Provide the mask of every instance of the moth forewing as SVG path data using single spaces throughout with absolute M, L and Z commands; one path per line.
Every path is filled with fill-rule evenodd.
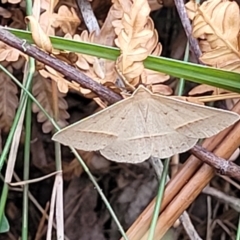
M 233 112 L 215 108 L 199 105 L 192 103 L 169 97 L 162 96 L 154 94 L 152 104 L 152 112 L 158 112 L 164 122 L 173 129 L 177 132 L 193 138 L 205 138 L 210 137 L 230 126 L 239 120 L 239 115 Z

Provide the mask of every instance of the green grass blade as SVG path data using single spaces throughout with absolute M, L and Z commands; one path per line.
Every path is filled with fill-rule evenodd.
M 144 62 L 145 67 L 152 70 L 163 72 L 175 77 L 182 78 L 198 83 L 211 85 L 219 88 L 223 88 L 231 91 L 240 92 L 240 74 L 238 73 L 227 71 L 191 63 L 184 62 L 167 58 L 154 56 L 149 56 Z M 90 43 L 79 42 L 72 40 L 66 39 L 59 37 L 50 37 L 54 47 L 58 49 L 81 53 L 90 55 L 111 60 L 116 60 L 120 53 L 119 49 L 113 47 L 109 47 Z M 9 29 L 12 33 L 21 38 L 26 40 L 31 43 L 33 43 L 31 35 L 28 31 L 19 30 L 13 29 Z
M 9 231 L 10 228 L 9 223 L 5 215 L 4 213 L 1 221 L 0 224 L 0 233 L 4 233 Z

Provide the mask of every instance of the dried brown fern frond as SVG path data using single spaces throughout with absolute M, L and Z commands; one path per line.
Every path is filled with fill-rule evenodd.
M 18 106 L 18 99 L 17 95 L 18 91 L 17 87 L 12 81 L 8 75 L 1 71 L 0 74 L 0 129 L 4 132 L 8 132 L 11 127 L 11 125 L 13 121 L 15 115 L 16 109 Z M 6 68 L 10 72 L 12 72 L 12 68 L 10 66 Z
M 193 33 L 193 37 L 200 39 L 200 46 L 202 49 L 203 53 L 201 57 L 201 61 L 208 65 L 227 70 L 232 71 L 240 72 L 240 62 L 239 43 L 238 39 L 239 33 L 240 19 L 239 8 L 236 2 L 232 1 L 214 0 L 208 0 L 200 6 L 192 2 L 187 3 L 186 6 L 190 19 L 192 19 Z
M 152 85 L 152 90 L 153 92 L 157 92 L 165 95 L 169 95 L 172 93 L 172 89 L 168 86 L 159 83 L 163 83 L 169 79 L 169 75 L 168 75 L 164 73 L 153 71 L 148 69 L 144 69 L 143 73 L 141 75 L 141 80 L 144 84 L 148 85 Z M 145 44 L 145 46 L 148 52 L 148 55 L 152 54 L 153 55 L 157 56 L 161 55 L 162 50 L 162 46 L 158 41 L 158 34 L 156 30 L 155 28 L 154 30 L 154 24 L 151 18 L 149 18 L 146 28 L 152 31 L 153 33 L 153 37 L 148 40 Z
M 10 62 L 14 62 L 15 63 L 15 67 L 13 68 L 19 68 L 23 63 L 22 64 L 23 59 L 25 58 L 26 59 L 29 57 L 17 49 L 11 47 L 8 45 L 2 42 L 0 42 L 0 62 L 6 61 L 10 63 Z M 3 12 L 2 14 L 4 15 L 3 17 L 8 19 L 9 18 L 11 17 L 11 24 L 8 26 L 12 28 L 23 29 L 21 28 L 25 27 L 24 18 L 22 11 L 19 9 L 10 9 L 10 11 L 8 11 L 5 9 L 7 12 L 7 14 Z M 21 59 L 21 63 L 18 64 L 18 61 Z M 25 57 L 24 58 L 20 58 L 23 57 Z
M 21 55 L 22 56 L 26 57 L 27 56 L 23 54 L 23 53 L 16 49 L 11 47 L 6 44 L 2 42 L 0 42 L 0 62 L 4 61 L 11 62 L 17 62 Z
M 98 43 L 103 42 L 111 44 L 110 38 L 114 40 L 115 34 L 109 38 L 109 34 L 106 38 L 105 32 L 106 33 L 114 32 L 112 27 L 111 22 L 105 23 L 98 36 L 96 36 L 94 32 L 90 33 L 84 31 L 80 34 L 74 34 L 76 31 L 76 27 L 80 24 L 80 20 L 78 18 L 78 25 L 74 24 L 75 20 L 74 20 L 77 16 L 73 9 L 71 14 L 69 13 L 69 7 L 63 5 L 58 9 L 58 14 L 54 13 L 52 15 L 49 11 L 42 14 L 40 17 L 39 25 L 45 33 L 46 37 L 49 35 L 47 31 L 49 25 L 49 21 L 55 27 L 64 27 L 63 31 L 63 32 L 67 32 L 64 29 L 68 29 L 67 33 L 64 37 L 69 39 L 73 39 L 77 41 L 81 41 Z M 74 62 L 66 58 L 69 52 L 65 51 L 66 52 L 60 51 L 56 53 L 54 49 L 54 55 L 64 61 L 77 67 L 87 75 L 99 83 L 109 86 L 114 88 L 114 84 L 116 79 L 116 73 L 114 69 L 114 64 L 113 62 L 82 54 L 71 53 L 71 57 L 73 54 L 75 58 Z M 85 96 L 92 98 L 97 96 L 89 90 L 82 88 L 79 84 L 75 83 L 72 84 L 64 80 L 64 76 L 60 76 L 61 74 L 50 72 L 48 67 L 46 66 L 44 70 L 39 72 L 45 77 L 49 77 L 58 83 L 59 90 L 65 93 L 68 91 L 68 87 L 78 91 Z M 61 23 L 57 20 L 61 17 L 61 21 L 64 21 L 64 26 L 60 26 Z M 108 19 L 114 19 L 110 13 Z M 46 13 L 47 18 L 41 17 Z M 62 17 L 62 13 L 66 15 L 65 17 Z M 41 39 L 39 38 L 40 42 L 42 43 Z M 46 19 L 50 19 L 48 22 Z M 56 20 L 58 23 L 56 26 Z M 111 25 L 111 28 L 107 27 Z M 41 44 L 37 44 L 40 46 Z M 67 11 L 64 10 L 68 9 Z
M 146 59 L 149 54 L 160 55 L 162 47 L 160 43 L 158 43 L 158 35 L 155 29 L 152 21 L 149 16 L 150 8 L 146 0 L 142 0 L 140 1 L 136 1 L 128 2 L 128 7 L 125 6 L 127 3 L 123 1 L 115 1 L 114 5 L 115 4 L 119 4 L 122 8 L 122 18 L 113 22 L 117 36 L 115 42 L 117 46 L 121 49 L 121 54 L 117 61 L 117 66 L 118 70 L 124 77 L 128 82 L 127 85 L 129 84 L 135 86 L 141 83 L 148 85 L 154 84 L 166 81 L 169 77 L 165 74 L 158 73 L 148 70 L 144 69 L 143 61 Z
M 186 6 L 189 18 L 192 20 L 193 32 L 193 36 L 199 39 L 199 44 L 202 51 L 201 61 L 208 65 L 222 69 L 233 71 L 240 72 L 240 64 L 239 41 L 238 41 L 240 22 L 239 8 L 236 2 L 230 1 L 214 0 L 210 0 L 205 2 L 200 6 L 192 1 L 188 2 Z M 227 91 L 204 85 L 200 85 L 191 90 L 189 94 L 192 95 L 201 94 L 211 92 L 211 94 L 218 95 Z
M 134 86 L 138 84 L 139 80 L 134 79 L 139 77 L 144 70 L 143 61 L 148 55 L 148 51 L 143 44 L 147 42 L 153 35 L 153 32 L 145 27 L 148 21 L 150 10 L 148 3 L 144 0 L 140 1 L 133 1 L 132 4 L 129 1 L 130 7 L 126 8 L 122 6 L 123 14 L 122 19 L 113 23 L 116 30 L 117 37 L 115 41 L 116 45 L 121 49 L 121 54 L 117 61 L 118 69 L 124 76 L 129 83 Z
M 33 94 L 39 102 L 44 108 L 48 113 L 49 115 L 53 117 L 54 116 L 53 103 L 53 98 L 51 81 L 47 79 L 46 79 L 39 74 L 38 74 L 34 77 L 33 82 L 33 86 L 32 90 Z M 59 116 L 59 120 L 57 122 L 60 127 L 64 127 L 69 123 L 65 120 L 69 118 L 69 114 L 66 110 L 68 107 L 66 100 L 64 98 L 64 94 L 59 92 L 58 97 Z M 37 114 L 37 118 L 38 122 L 43 123 L 42 128 L 42 129 L 44 133 L 48 133 L 54 129 L 53 125 L 51 123 L 44 114 L 37 106 L 37 105 L 33 103 L 32 108 L 33 112 Z
M 75 65 L 85 74 L 90 77 L 97 82 L 103 84 L 101 85 L 106 85 L 111 88 L 112 86 L 114 89 L 116 78 L 116 73 L 114 69 L 114 62 L 103 59 L 99 59 L 99 58 L 93 56 L 89 56 L 84 54 L 76 53 L 77 59 Z M 86 31 L 84 31 L 80 34 L 82 35 L 76 34 L 72 37 L 70 34 L 66 34 L 64 38 L 73 39 L 76 41 L 92 42 L 96 43 L 102 42 L 103 35 L 102 34 L 102 30 L 101 28 L 100 34 L 101 35 L 97 37 L 93 31 L 93 33 L 89 33 Z M 78 86 L 80 92 L 85 96 L 91 98 L 95 97 L 97 96 L 88 89 L 82 88 L 79 84 L 75 83 L 75 86 Z M 104 28 L 103 31 L 105 31 Z
M 68 33 L 72 35 L 76 33 L 76 30 L 78 26 L 79 26 L 81 22 L 79 18 L 76 13 L 75 9 L 71 7 L 71 8 L 66 7 L 68 6 L 63 5 L 62 4 L 58 10 L 58 13 L 53 13 L 52 18 L 52 25 L 54 28 L 58 28 L 58 27 L 62 29 L 63 33 Z
M 50 79 L 56 82 L 57 84 L 58 90 L 62 93 L 67 93 L 70 87 L 71 83 L 65 80 L 63 75 L 59 73 L 50 67 L 46 66 L 45 67 L 45 68 L 41 70 L 39 70 L 39 75 L 40 73 L 42 77 L 46 79 Z

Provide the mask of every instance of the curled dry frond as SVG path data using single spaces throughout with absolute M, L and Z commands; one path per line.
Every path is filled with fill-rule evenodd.
M 24 19 L 30 24 L 31 28 L 32 37 L 35 44 L 40 48 L 49 53 L 51 53 L 53 48 L 52 49 L 52 45 L 49 36 L 44 32 L 39 23 L 34 16 L 29 16 Z
M 18 106 L 18 99 L 17 95 L 18 91 L 17 87 L 12 81 L 8 75 L 1 71 L 0 74 L 0 125 L 0 130 L 4 132 L 8 132 L 11 127 L 11 125 L 13 121 L 15 115 L 16 109 Z M 12 69 L 13 68 L 9 67 L 7 68 L 9 72 L 12 72 Z
M 34 77 L 33 82 L 33 94 L 36 98 L 41 104 L 47 112 L 49 115 L 53 117 L 53 100 L 51 82 L 47 79 L 46 79 L 39 74 L 38 74 Z M 60 127 L 64 127 L 69 123 L 65 120 L 69 118 L 69 114 L 66 110 L 68 107 L 66 100 L 64 98 L 64 94 L 59 92 L 58 97 L 59 115 L 59 119 L 57 122 Z M 42 129 L 44 133 L 48 133 L 54 129 L 53 125 L 51 123 L 37 106 L 37 105 L 33 103 L 32 108 L 33 112 L 37 114 L 37 118 L 38 122 L 43 123 L 42 128 Z
M 189 18 L 193 20 L 192 24 L 193 28 L 193 36 L 200 39 L 200 45 L 204 54 L 200 58 L 205 64 L 209 65 L 226 70 L 240 72 L 240 64 L 239 41 L 238 41 L 240 21 L 239 7 L 235 1 L 217 0 L 208 0 L 199 6 L 192 2 L 186 4 L 187 11 L 188 9 Z

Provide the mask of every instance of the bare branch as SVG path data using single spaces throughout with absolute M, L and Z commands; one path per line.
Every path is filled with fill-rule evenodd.
M 68 81 L 74 81 L 78 83 L 83 87 L 89 89 L 95 93 L 101 98 L 111 104 L 112 104 L 122 99 L 121 96 L 112 91 L 106 87 L 96 82 L 75 68 L 56 58 L 48 54 L 34 46 L 25 42 L 25 41 L 18 38 L 5 29 L 0 28 L 0 40 L 8 45 L 13 47 L 35 59 L 51 67 L 57 71 L 61 73 L 66 77 Z
M 219 174 L 226 175 L 230 177 L 232 177 L 238 180 L 240 180 L 240 166 L 232 162 L 219 157 L 212 153 L 208 151 L 204 148 L 198 145 L 195 145 L 190 151 L 191 153 L 205 163 L 216 169 Z
M 188 18 L 187 14 L 183 0 L 174 0 L 178 13 L 182 23 L 184 29 L 187 37 L 189 41 L 190 46 L 192 50 L 199 62 L 200 63 L 202 64 L 199 59 L 202 54 L 201 50 L 200 49 L 197 41 L 192 35 L 192 29 L 189 18 Z

